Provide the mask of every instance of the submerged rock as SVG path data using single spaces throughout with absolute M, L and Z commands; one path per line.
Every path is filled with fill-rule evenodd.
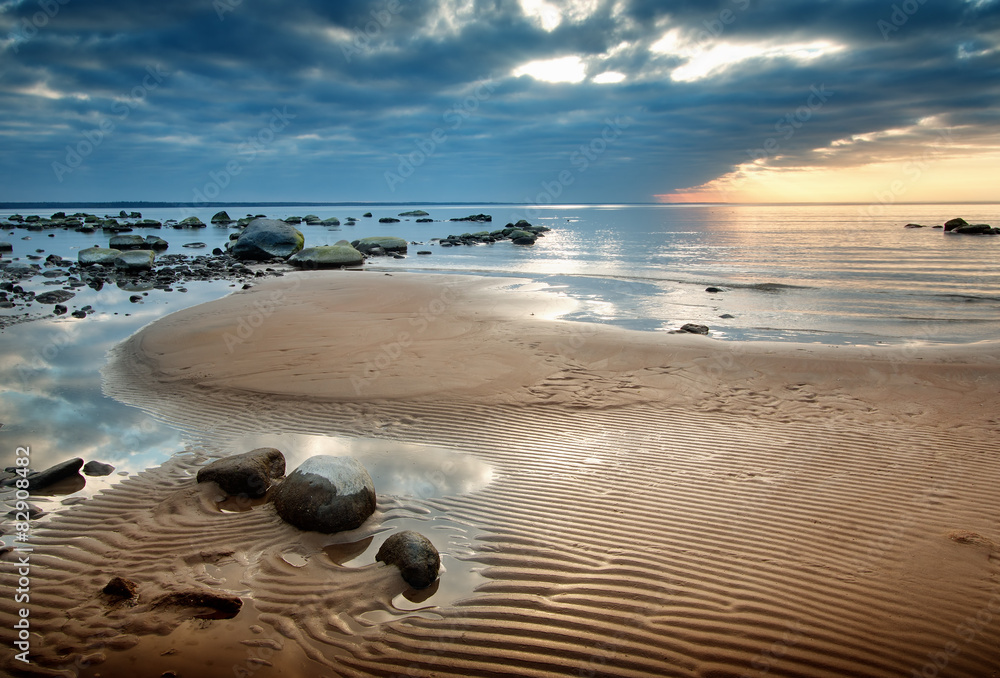
M 304 243 L 304 236 L 299 230 L 284 222 L 277 220 L 259 218 L 253 220 L 239 236 L 232 250 L 233 256 L 239 259 L 250 260 L 265 260 L 273 258 L 286 258 L 302 250 Z
M 288 263 L 303 268 L 338 268 L 361 265 L 364 261 L 364 255 L 359 251 L 348 244 L 347 246 L 342 245 L 322 246 L 305 248 L 288 259 Z
M 429 539 L 414 531 L 407 530 L 394 534 L 383 543 L 376 556 L 377 561 L 398 567 L 403 578 L 412 588 L 421 589 L 428 587 L 437 579 L 440 566 L 440 555 Z
M 271 479 L 281 478 L 285 472 L 285 460 L 283 454 L 275 448 L 257 448 L 249 452 L 219 459 L 212 462 L 198 471 L 196 478 L 197 483 L 216 482 L 223 491 L 230 495 L 245 495 L 252 498 L 263 497 L 271 485 Z
M 60 304 L 74 297 L 75 293 L 65 290 L 53 290 L 36 295 L 35 300 L 36 302 L 44 304 Z
M 330 533 L 358 528 L 374 511 L 376 504 L 374 485 L 370 476 L 362 464 L 352 457 L 338 457 L 327 455 L 317 455 L 306 460 L 281 483 L 274 495 L 274 506 L 279 516 L 299 529 Z

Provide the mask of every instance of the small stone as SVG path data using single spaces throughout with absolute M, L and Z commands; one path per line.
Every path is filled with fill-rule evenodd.
M 720 293 L 724 291 L 723 289 L 717 287 L 711 286 L 705 289 L 706 292 L 711 293 Z
M 114 577 L 103 587 L 102 592 L 117 598 L 131 599 L 137 597 L 137 585 L 132 581 L 118 576 Z
M 430 540 L 415 531 L 406 530 L 392 535 L 381 546 L 376 556 L 376 561 L 397 566 L 405 582 L 415 589 L 422 589 L 432 585 L 437 578 L 440 567 L 440 555 Z
M 95 477 L 108 476 L 115 470 L 114 466 L 94 460 L 91 460 L 82 466 L 82 471 L 84 475 Z
M 681 332 L 688 333 L 706 335 L 710 332 L 709 327 L 702 325 L 691 323 L 689 323 L 682 326 L 679 331 Z

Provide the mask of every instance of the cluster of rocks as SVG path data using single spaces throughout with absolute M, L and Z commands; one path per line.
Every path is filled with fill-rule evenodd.
M 30 492 L 39 492 L 50 488 L 57 483 L 69 480 L 75 480 L 82 484 L 86 482 L 83 476 L 100 477 L 109 475 L 114 471 L 115 466 L 94 460 L 86 462 L 81 458 L 74 458 L 54 465 L 44 470 L 28 473 L 25 477 L 20 473 L 24 470 L 17 467 L 6 467 L 0 477 L 0 487 L 9 487 L 17 485 L 18 480 L 26 481 L 26 486 L 19 489 L 26 489 Z
M 970 224 L 964 219 L 960 217 L 949 220 L 942 225 L 935 225 L 930 228 L 941 229 L 946 233 L 951 233 L 967 235 L 1000 235 L 1000 227 L 992 227 L 987 224 Z M 908 223 L 903 227 L 909 229 L 914 229 L 925 228 L 925 225 L 912 223 Z
M 449 235 L 444 238 L 436 238 L 431 240 L 439 242 L 442 247 L 450 247 L 460 245 L 472 245 L 509 240 L 516 245 L 533 245 L 539 237 L 543 237 L 544 233 L 552 229 L 544 226 L 535 226 L 524 220 L 520 220 L 516 223 L 508 223 L 504 228 L 491 231 L 482 231 L 474 233 L 464 233 L 460 235 Z M 465 219 L 454 219 L 451 221 L 473 221 L 477 219 L 467 218 Z M 486 221 L 492 220 L 486 215 L 478 215 L 487 217 Z
M 377 504 L 374 484 L 368 472 L 360 462 L 351 457 L 317 455 L 307 459 L 285 478 L 285 458 L 276 448 L 258 448 L 249 452 L 216 460 L 201 469 L 196 476 L 197 483 L 214 482 L 229 497 L 269 498 L 278 516 L 299 529 L 330 534 L 359 528 L 374 512 Z M 415 532 L 403 531 L 390 537 L 378 552 L 375 560 L 398 567 L 403 578 L 412 588 L 427 588 L 437 579 L 440 563 L 439 553 L 429 540 Z

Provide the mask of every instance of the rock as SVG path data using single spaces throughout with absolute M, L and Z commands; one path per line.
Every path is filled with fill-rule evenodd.
M 132 581 L 121 577 L 115 576 L 101 589 L 103 593 L 117 598 L 130 599 L 137 597 L 138 588 L 136 584 Z
M 297 216 L 291 216 L 284 219 L 284 223 L 295 225 L 302 223 L 302 218 Z
M 300 251 L 304 245 L 304 236 L 299 230 L 290 225 L 278 220 L 258 218 L 251 222 L 239 236 L 232 250 L 233 257 L 244 260 L 265 260 L 277 257 L 286 258 Z
M 0 252 L 13 252 L 13 245 L 9 242 L 0 242 Z
M 145 240 L 142 236 L 136 235 L 116 235 L 110 238 L 109 245 L 109 249 L 116 249 L 121 251 L 142 249 L 146 249 L 147 245 Z
M 92 460 L 83 465 L 82 470 L 83 474 L 87 476 L 97 477 L 110 475 L 116 468 L 112 465 L 93 460 Z
M 132 303 L 137 303 L 141 301 L 142 301 L 143 297 L 139 295 L 131 295 L 128 300 Z
M 400 217 L 423 217 L 428 216 L 428 212 L 419 209 L 400 213 L 397 215 Z
M 373 483 L 370 476 L 363 466 L 355 458 L 318 455 L 306 460 L 281 483 L 274 495 L 274 504 L 278 515 L 291 524 L 301 529 L 329 533 L 358 528 L 375 511 L 376 497 Z
M 365 254 L 376 248 L 380 248 L 386 252 L 397 252 L 406 253 L 408 245 L 406 240 L 401 238 L 389 236 L 376 236 L 374 237 L 367 237 L 359 240 L 353 245 L 357 250 Z
M 491 215 L 481 214 L 476 214 L 461 218 L 453 218 L 449 221 L 462 221 L 485 222 L 491 222 L 492 220 Z
M 430 251 L 426 250 L 422 250 L 417 252 L 418 255 L 430 255 L 433 253 Z
M 206 244 L 203 242 L 193 242 L 182 245 L 182 247 L 196 249 L 205 248 Z
M 128 271 L 136 271 L 151 270 L 155 256 L 154 250 L 133 250 L 126 252 L 122 252 L 115 258 L 114 263 L 116 269 Z
M 175 226 L 175 228 L 202 228 L 207 226 L 197 217 L 192 216 L 184 219 Z
M 719 293 L 724 292 L 724 290 L 720 288 L 712 286 L 705 288 L 705 292 L 712 293 Z
M 213 223 L 229 223 L 234 220 L 228 215 L 228 213 L 224 210 L 218 212 L 212 216 L 210 221 Z
M 440 556 L 433 544 L 424 536 L 414 531 L 407 530 L 392 535 L 381 546 L 376 556 L 376 561 L 397 566 L 405 582 L 415 589 L 422 589 L 432 585 L 437 578 L 440 566 Z
M 114 264 L 115 260 L 122 252 L 116 249 L 95 247 L 79 250 L 78 259 L 79 264 L 84 266 L 93 265 L 98 265 L 109 266 Z
M 75 310 L 71 313 L 71 316 L 80 319 L 87 317 L 87 313 L 84 309 L 79 309 Z
M 196 478 L 197 483 L 216 482 L 223 491 L 230 495 L 244 495 L 252 498 L 263 497 L 269 488 L 271 479 L 281 478 L 285 472 L 285 460 L 283 454 L 275 448 L 257 448 L 249 452 L 215 460 L 198 471 Z
M 288 263 L 303 268 L 341 268 L 347 266 L 356 266 L 364 263 L 364 255 L 359 251 L 349 245 L 331 245 L 305 248 L 288 259 Z
M 53 290 L 36 295 L 35 301 L 42 304 L 60 304 L 74 297 L 75 293 L 65 290 Z
M 721 315 L 720 314 L 719 318 L 724 319 L 733 319 L 736 317 L 735 316 L 731 314 L 726 313 Z
M 968 225 L 959 226 L 953 229 L 952 232 L 958 234 L 971 234 L 975 235 L 982 234 L 993 234 L 994 230 L 992 227 L 986 224 L 966 224 Z
M 433 219 L 429 218 L 421 218 L 416 220 L 416 223 L 430 223 L 434 221 Z
M 9 265 L 2 269 L 4 273 L 11 277 L 23 278 L 35 276 L 40 271 L 35 266 L 24 264 L 18 264 L 14 263 Z
M 62 304 L 56 304 L 53 309 L 53 313 L 56 315 L 62 315 L 68 312 L 68 307 Z
M 145 241 L 145 249 L 150 249 L 156 251 L 163 251 L 169 247 L 169 243 L 165 240 L 157 236 L 146 236 Z
M 201 608 L 207 608 L 211 613 L 193 615 L 198 618 L 226 619 L 236 617 L 242 606 L 242 599 L 236 596 L 219 594 L 212 591 L 185 591 L 165 594 L 153 601 L 152 606 L 154 608 L 165 606 L 176 607 Z
M 45 470 L 31 474 L 27 477 L 29 491 L 41 490 L 61 481 L 72 477 L 79 476 L 79 471 L 83 464 L 83 458 L 76 458 L 54 465 Z M 13 485 L 17 479 L 10 479 L 3 482 L 5 486 Z
M 962 218 L 955 218 L 945 222 L 944 227 L 945 232 L 951 231 L 959 227 L 968 225 L 968 222 Z
M 914 229 L 925 228 L 925 226 L 919 224 L 909 223 L 904 226 L 904 228 L 909 229 Z
M 371 212 L 367 212 L 363 214 L 363 217 L 370 218 L 372 217 L 372 213 Z
M 702 325 L 689 323 L 682 326 L 679 331 L 684 333 L 688 333 L 705 335 L 709 334 L 709 327 Z
M 379 219 L 379 223 L 398 223 L 400 220 L 396 218 L 388 217 L 384 217 Z
M 338 226 L 342 224 L 339 219 L 335 217 L 330 217 L 332 218 L 325 219 L 320 222 L 321 225 L 332 226 Z
M 134 224 L 135 227 L 152 228 L 158 229 L 162 227 L 162 223 L 159 221 L 151 219 L 142 219 Z
M 320 217 L 316 215 L 310 214 L 303 218 L 306 224 L 310 225 L 314 225 L 320 223 L 321 221 Z

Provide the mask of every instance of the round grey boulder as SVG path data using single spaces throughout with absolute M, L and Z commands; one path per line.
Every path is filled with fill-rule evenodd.
M 79 264 L 84 266 L 91 265 L 103 265 L 107 266 L 114 265 L 115 260 L 122 252 L 116 249 L 96 247 L 91 247 L 79 251 L 78 256 L 78 260 Z
M 287 522 L 303 530 L 331 533 L 358 528 L 375 511 L 376 497 L 372 479 L 362 464 L 352 457 L 339 457 L 327 455 L 317 455 L 306 460 L 281 483 L 274 495 L 274 505 L 279 516 Z
M 408 244 L 405 239 L 392 236 L 374 236 L 360 239 L 354 247 L 361 252 L 367 254 L 379 248 L 385 253 L 391 253 L 395 252 L 406 253 Z
M 140 249 L 120 253 L 114 260 L 114 266 L 118 269 L 128 271 L 132 271 L 151 270 L 155 255 L 154 250 Z
M 432 585 L 437 578 L 440 566 L 440 555 L 430 540 L 419 533 L 407 530 L 394 534 L 383 543 L 376 556 L 376 560 L 399 568 L 404 581 L 415 589 L 422 589 Z
M 212 462 L 200 469 L 196 477 L 197 482 L 216 482 L 223 491 L 230 495 L 244 495 L 251 498 L 257 498 L 265 495 L 271 484 L 271 479 L 281 478 L 285 472 L 285 460 L 283 454 L 275 448 L 257 448 L 249 452 L 222 458 Z
M 109 243 L 111 249 L 125 250 L 148 249 L 146 241 L 142 236 L 129 234 L 120 234 L 111 237 Z
M 303 268 L 341 268 L 347 266 L 357 266 L 362 264 L 364 260 L 364 255 L 353 247 L 340 245 L 331 245 L 305 248 L 288 259 L 288 263 Z
M 287 258 L 303 249 L 305 239 L 303 235 L 298 229 L 282 221 L 269 219 L 254 219 L 239 236 L 232 250 L 232 255 L 239 259 L 248 260 L 265 260 L 273 258 Z

